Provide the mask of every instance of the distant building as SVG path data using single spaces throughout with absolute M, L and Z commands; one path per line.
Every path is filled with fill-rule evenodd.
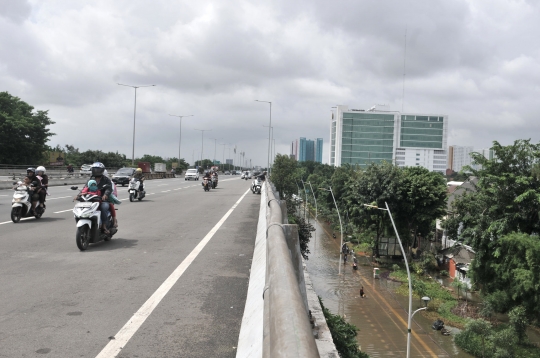
M 445 173 L 447 166 L 447 137 L 448 115 L 430 115 L 414 113 L 405 113 L 385 111 L 378 111 L 350 110 L 346 105 L 340 105 L 333 111 L 330 126 L 330 165 L 339 166 L 346 164 L 357 165 L 365 167 L 372 163 L 390 162 L 400 167 L 413 166 L 421 166 L 436 172 Z
M 302 162 L 305 161 L 314 161 L 322 163 L 322 150 L 323 142 L 322 138 L 318 138 L 314 141 L 301 137 L 297 142 L 296 140 L 297 146 L 297 160 Z
M 460 172 L 464 166 L 469 166 L 472 164 L 472 160 L 471 153 L 474 152 L 474 148 L 471 146 L 454 146 L 449 146 L 448 155 L 448 168 L 455 172 Z
M 233 159 L 226 159 L 226 164 L 233 165 Z
M 298 140 L 296 140 L 291 143 L 291 148 L 290 157 L 296 160 L 298 160 Z

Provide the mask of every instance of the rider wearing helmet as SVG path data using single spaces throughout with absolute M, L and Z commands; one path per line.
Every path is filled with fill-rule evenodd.
M 100 162 L 96 162 L 92 164 L 91 169 L 92 174 L 90 179 L 96 180 L 98 190 L 101 192 L 103 200 L 100 205 L 102 229 L 105 233 L 108 233 L 107 226 L 107 213 L 109 210 L 109 203 L 108 199 L 112 192 L 112 183 L 110 179 L 104 175 L 105 170 L 105 166 Z
M 144 189 L 143 180 L 144 182 L 145 178 L 141 168 L 137 168 L 134 173 L 132 177 L 133 180 L 133 178 L 139 181 L 139 191 L 143 191 Z
M 32 205 L 32 209 L 31 207 L 32 212 L 35 212 L 35 209 L 37 205 L 39 198 L 38 191 L 41 186 L 40 185 L 40 180 L 37 178 L 36 173 L 36 169 L 32 167 L 28 167 L 30 168 L 27 168 L 27 176 L 35 188 L 33 192 L 34 193 L 31 197 Z
M 48 188 L 48 177 L 45 173 L 46 171 L 45 167 L 41 166 L 40 166 L 36 168 L 36 176 L 41 177 L 41 181 L 42 189 L 38 191 L 39 199 L 39 204 L 41 208 L 44 206 L 45 200 L 47 194 Z

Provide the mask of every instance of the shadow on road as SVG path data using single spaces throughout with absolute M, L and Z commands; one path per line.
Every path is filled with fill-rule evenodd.
M 111 241 L 102 241 L 95 244 L 91 244 L 86 252 L 92 252 L 109 251 L 119 249 L 128 249 L 137 246 L 138 240 L 118 238 L 118 239 L 113 238 Z
M 41 217 L 40 219 L 26 220 L 22 221 L 19 223 L 16 224 L 19 225 L 23 223 L 26 225 L 29 224 L 38 224 L 42 222 L 53 222 L 61 220 L 66 220 L 66 218 L 60 217 Z

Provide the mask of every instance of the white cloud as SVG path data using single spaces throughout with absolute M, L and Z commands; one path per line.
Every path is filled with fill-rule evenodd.
M 52 144 L 74 144 L 82 149 L 97 148 L 120 151 L 130 156 L 133 114 L 133 89 L 117 86 L 117 82 L 135 85 L 154 84 L 158 86 L 138 89 L 136 155 L 151 154 L 175 156 L 178 150 L 178 120 L 167 114 L 195 114 L 183 120 L 182 150 L 189 162 L 200 155 L 200 133 L 193 129 L 212 129 L 204 138 L 223 138 L 218 142 L 235 144 L 258 164 L 266 164 L 268 108 L 254 99 L 271 100 L 277 152 L 288 153 L 290 142 L 301 136 L 311 138 L 323 137 L 328 146 L 330 106 L 347 103 L 351 108 L 367 108 L 377 103 L 388 103 L 393 110 L 401 110 L 405 29 L 407 34 L 405 111 L 449 114 L 450 120 L 450 144 L 488 147 L 493 139 L 508 143 L 519 138 L 539 139 L 537 114 L 539 110 L 540 48 L 536 38 L 540 30 L 538 2 L 532 1 L 459 0 L 455 1 L 343 1 L 339 4 L 320 0 L 279 1 L 257 4 L 246 0 L 216 1 L 124 0 L 114 1 L 100 0 L 89 2 L 62 0 L 52 2 L 0 0 L 0 33 L 10 35 L 0 37 L 0 90 L 6 90 L 40 109 L 49 109 L 54 121 Z M 205 152 L 213 155 L 214 141 L 207 139 Z

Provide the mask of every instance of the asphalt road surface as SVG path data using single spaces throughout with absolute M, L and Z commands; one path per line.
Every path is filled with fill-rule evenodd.
M 0 357 L 176 357 L 234 357 L 246 296 L 257 223 L 260 196 L 248 192 L 250 183 L 233 176 L 222 175 L 217 189 L 204 192 L 199 181 L 172 179 L 147 181 L 147 196 L 140 202 L 128 202 L 126 188 L 119 187 L 119 198 L 124 199 L 118 209 L 119 231 L 111 241 L 91 245 L 87 251 L 80 253 L 75 242 L 75 224 L 72 213 L 74 192 L 67 187 L 53 187 L 47 202 L 47 211 L 41 219 L 29 219 L 13 225 L 10 220 L 12 190 L 0 190 L 0 329 Z

